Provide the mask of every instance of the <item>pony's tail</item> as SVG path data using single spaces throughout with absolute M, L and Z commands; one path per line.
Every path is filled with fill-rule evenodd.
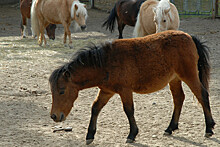
M 205 43 L 199 42 L 201 41 L 194 36 L 191 36 L 197 48 L 197 50 L 199 57 L 198 63 L 199 77 L 200 81 L 206 90 L 210 89 L 209 88 L 209 85 L 210 71 L 209 53 L 209 48 L 205 45 L 203 44 Z
M 40 29 L 38 19 L 36 13 L 36 1 L 38 0 L 33 0 L 31 7 L 31 21 L 32 35 L 34 34 L 38 36 L 39 36 L 40 32 Z
M 140 18 L 140 13 L 138 13 L 137 19 L 134 29 L 133 33 L 133 37 L 136 37 L 134 38 L 139 37 L 143 37 L 144 36 L 143 31 L 141 27 Z
M 102 25 L 102 27 L 105 27 L 106 25 L 106 30 L 108 30 L 108 28 L 111 33 L 114 31 L 115 26 L 115 22 L 117 14 L 116 9 L 116 4 L 112 10 L 111 10 L 110 14 L 107 19 Z

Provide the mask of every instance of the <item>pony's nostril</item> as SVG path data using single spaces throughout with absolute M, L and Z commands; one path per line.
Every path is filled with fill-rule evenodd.
M 82 25 L 84 26 L 81 26 L 81 30 L 85 30 L 86 29 L 86 25 Z
M 51 118 L 55 121 L 57 117 L 55 116 L 57 115 L 53 114 L 52 113 Z
M 60 116 L 60 120 L 61 122 L 64 118 L 64 114 L 62 112 Z

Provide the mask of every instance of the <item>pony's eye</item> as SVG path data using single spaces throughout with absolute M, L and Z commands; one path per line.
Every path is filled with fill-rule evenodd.
M 62 95 L 66 92 L 62 91 L 59 91 L 61 92 L 58 94 Z
M 166 22 L 166 20 L 162 21 L 165 22 Z
M 79 17 L 79 15 L 75 15 L 78 17 Z

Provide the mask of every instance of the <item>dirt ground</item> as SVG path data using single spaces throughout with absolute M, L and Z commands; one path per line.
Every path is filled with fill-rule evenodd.
M 112 34 L 101 27 L 102 22 L 108 15 L 107 13 L 95 10 L 88 10 L 89 15 L 86 32 L 77 32 L 72 34 L 74 49 L 70 49 L 63 46 L 62 42 L 63 36 L 63 27 L 59 24 L 56 33 L 56 41 L 49 41 L 49 47 L 39 47 L 36 40 L 30 37 L 23 39 L 20 36 L 20 9 L 10 6 L 0 6 L 0 91 L 0 146 L 15 147 L 43 146 L 56 147 L 72 147 L 85 146 L 85 138 L 90 117 L 91 106 L 97 94 L 98 88 L 92 88 L 81 91 L 78 98 L 75 102 L 70 114 L 65 122 L 59 123 L 53 122 L 49 115 L 51 104 L 51 94 L 48 81 L 49 76 L 53 70 L 69 60 L 73 52 L 91 42 L 96 43 L 114 39 L 118 37 L 117 30 Z M 97 131 L 94 142 L 90 146 L 111 147 L 136 146 L 138 147 L 151 146 L 220 146 L 220 47 L 219 43 L 220 37 L 220 20 L 214 20 L 207 18 L 181 18 L 180 29 L 191 34 L 198 36 L 202 41 L 206 41 L 207 46 L 210 47 L 212 67 L 210 85 L 210 100 L 213 117 L 216 121 L 216 125 L 214 130 L 215 134 L 212 138 L 204 138 L 205 126 L 203 112 L 201 107 L 187 86 L 184 83 L 184 91 L 186 96 L 179 123 L 179 130 L 175 131 L 172 136 L 164 136 L 163 134 L 169 123 L 171 118 L 173 107 L 172 98 L 168 86 L 158 92 L 144 95 L 134 94 L 135 112 L 136 121 L 139 128 L 139 132 L 135 143 L 129 144 L 125 143 L 129 130 L 128 121 L 122 107 L 119 95 L 115 95 L 104 108 L 100 113 L 97 125 Z M 69 126 L 74 129 L 70 132 L 61 131 L 53 133 L 53 130 L 56 126 L 61 127 L 65 127 Z M 124 37 L 128 38 L 132 37 L 133 27 L 127 27 L 124 31 Z

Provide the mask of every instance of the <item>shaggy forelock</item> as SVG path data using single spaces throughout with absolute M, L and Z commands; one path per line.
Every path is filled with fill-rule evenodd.
M 74 12 L 75 9 L 75 5 L 79 6 L 78 7 L 77 12 L 76 10 L 76 15 L 81 14 L 83 14 L 85 17 L 86 20 L 88 16 L 86 8 L 84 6 L 86 5 L 77 1 L 75 1 L 72 3 L 71 10 L 71 16 L 73 19 L 74 15 L 75 10 Z

